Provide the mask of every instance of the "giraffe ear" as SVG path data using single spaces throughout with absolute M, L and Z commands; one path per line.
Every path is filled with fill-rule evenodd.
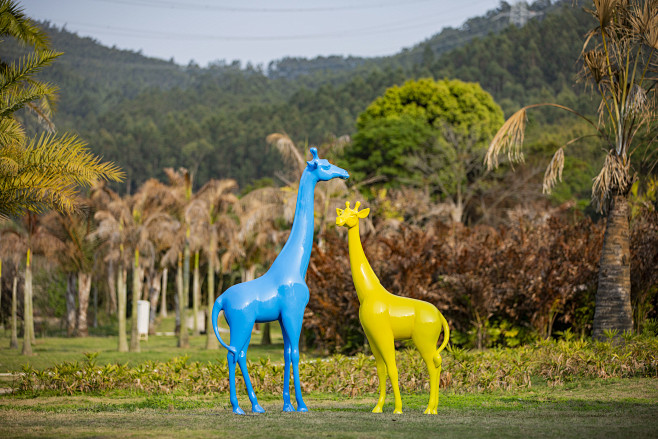
M 357 213 L 357 216 L 362 219 L 367 217 L 369 215 L 370 209 L 368 208 L 362 210 Z
M 343 209 L 337 208 L 336 207 L 336 212 L 338 216 L 342 215 L 343 213 Z

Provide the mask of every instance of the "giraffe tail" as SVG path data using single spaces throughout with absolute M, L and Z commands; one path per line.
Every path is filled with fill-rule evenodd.
M 449 341 L 450 336 L 450 332 L 448 324 L 446 319 L 441 315 L 442 327 L 444 335 L 442 343 L 438 348 L 435 354 L 434 359 L 435 364 L 438 368 L 442 361 L 440 353 L 447 345 Z
M 223 308 L 223 297 L 221 294 L 216 300 L 213 306 L 212 313 L 212 323 L 213 329 L 218 340 L 222 346 L 235 356 L 237 356 L 237 352 L 236 348 L 226 344 L 220 335 L 218 325 L 218 317 L 220 312 Z

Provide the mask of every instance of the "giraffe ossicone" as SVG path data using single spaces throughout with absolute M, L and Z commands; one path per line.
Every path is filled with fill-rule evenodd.
M 379 384 L 380 395 L 373 412 L 381 413 L 385 402 L 387 373 L 391 381 L 395 399 L 394 413 L 402 413 L 402 408 L 395 357 L 395 340 L 412 339 L 427 366 L 430 378 L 430 398 L 425 414 L 436 414 L 439 400 L 439 388 L 442 359 L 440 353 L 446 347 L 449 340 L 449 328 L 446 320 L 434 305 L 424 301 L 393 295 L 385 289 L 372 269 L 363 250 L 359 233 L 359 220 L 368 216 L 369 208 L 359 211 L 360 201 L 351 209 L 348 200 L 345 209 L 337 208 L 336 225 L 348 227 L 348 242 L 351 273 L 360 304 L 359 311 L 359 318 L 375 358 Z M 437 343 L 443 331 L 443 340 L 437 349 Z

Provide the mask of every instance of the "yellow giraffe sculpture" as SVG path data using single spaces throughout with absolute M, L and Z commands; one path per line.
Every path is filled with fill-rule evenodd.
M 449 338 L 449 328 L 446 320 L 436 307 L 425 301 L 393 295 L 383 287 L 369 264 L 362 247 L 359 232 L 359 220 L 368 216 L 370 208 L 358 211 L 361 202 L 357 202 L 354 209 L 350 209 L 350 203 L 346 202 L 346 209 L 337 208 L 336 225 L 348 227 L 349 254 L 352 276 L 360 304 L 359 317 L 376 361 L 380 395 L 377 403 L 372 412 L 381 414 L 386 395 L 386 375 L 390 377 L 395 399 L 394 413 L 403 413 L 398 382 L 394 340 L 412 339 L 427 366 L 430 378 L 430 398 L 425 414 L 437 414 L 439 395 L 439 387 L 442 359 L 440 353 L 447 345 Z M 442 329 L 444 333 L 442 344 L 437 348 L 437 343 Z

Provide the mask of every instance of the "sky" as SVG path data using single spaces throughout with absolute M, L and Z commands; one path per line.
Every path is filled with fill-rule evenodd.
M 56 0 L 18 0 L 27 16 L 33 19 L 44 20 L 82 36 L 89 36 L 106 46 L 138 51 L 147 56 L 168 60 L 173 58 L 176 63 L 186 66 L 191 60 L 203 67 L 214 61 L 235 61 L 266 66 L 270 61 L 290 57 L 311 58 L 334 55 L 368 57 L 392 55 L 423 41 L 447 27 L 459 27 L 469 18 L 482 15 L 499 5 L 500 0 L 275 0 Z

